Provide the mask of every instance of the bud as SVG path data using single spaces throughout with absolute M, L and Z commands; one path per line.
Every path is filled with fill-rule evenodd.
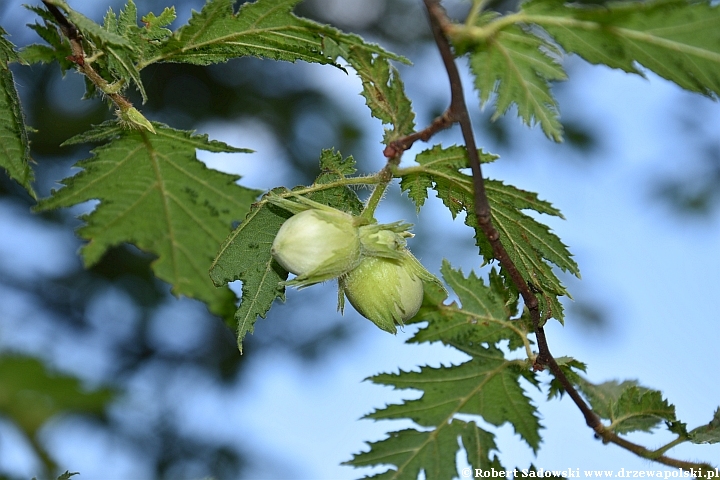
M 344 212 L 326 207 L 325 209 L 310 209 L 302 211 L 291 217 L 282 225 L 277 234 L 271 248 L 272 255 L 281 266 L 290 272 L 296 274 L 297 278 L 286 284 L 304 287 L 340 276 L 353 268 L 360 262 L 361 249 L 359 233 L 352 216 Z
M 406 249 L 400 259 L 381 257 L 365 257 L 356 268 L 339 279 L 339 308 L 342 312 L 344 300 L 343 293 L 360 314 L 372 321 L 380 328 L 393 334 L 397 332 L 396 324 L 402 325 L 416 314 L 422 304 L 423 294 L 423 279 L 437 281 Z

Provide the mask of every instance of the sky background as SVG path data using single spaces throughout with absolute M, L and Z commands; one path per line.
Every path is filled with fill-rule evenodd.
M 593 326 L 569 301 L 565 327 L 552 320 L 545 329 L 554 356 L 570 355 L 588 364 L 587 377 L 594 382 L 633 379 L 664 394 L 690 428 L 709 422 L 720 401 L 717 360 L 718 316 L 714 307 L 720 263 L 720 227 L 715 210 L 701 216 L 677 212 L 656 197 L 656 186 L 667 179 L 703 178 L 707 148 L 718 144 L 719 106 L 710 100 L 685 92 L 650 73 L 645 79 L 585 63 L 571 56 L 564 62 L 571 80 L 555 89 L 564 119 L 576 120 L 595 134 L 596 147 L 588 151 L 549 142 L 538 128 L 526 129 L 511 110 L 503 121 L 511 142 L 504 144 L 478 128 L 478 144 L 502 159 L 484 168 L 485 175 L 539 194 L 562 211 L 566 219 L 542 218 L 569 247 L 581 269 L 582 280 L 563 277 L 578 306 L 602 312 L 603 323 Z M 417 391 L 398 392 L 362 380 L 377 373 L 461 363 L 465 355 L 438 345 L 405 345 L 417 327 L 408 327 L 393 337 L 349 309 L 342 318 L 335 312 L 336 286 L 332 282 L 301 291 L 288 290 L 286 303 L 274 306 L 267 318 L 257 322 L 254 336 L 294 335 L 342 322 L 351 324 L 352 338 L 307 362 L 283 348 L 254 351 L 236 382 L 220 384 L 193 367 L 175 368 L 160 362 L 148 365 L 132 379 L 130 392 L 111 406 L 110 417 L 140 424 L 162 415 L 175 416 L 183 434 L 217 439 L 244 451 L 250 461 L 243 479 L 351 479 L 376 470 L 358 470 L 338 465 L 390 431 L 411 427 L 411 422 L 375 422 L 358 418 L 386 404 L 417 397 Z M 113 366 L 102 339 L 125 335 L 140 315 L 122 291 L 108 291 L 85 315 L 106 333 L 79 338 L 77 332 L 57 330 L 46 312 L 7 285 L 0 290 L 0 350 L 29 352 L 43 356 L 59 369 L 79 375 L 89 385 L 99 385 Z M 543 393 L 527 388 L 542 415 L 543 443 L 536 457 L 507 424 L 499 429 L 479 422 L 495 433 L 503 465 L 526 467 L 530 464 L 547 469 L 666 470 L 595 438 L 570 400 L 546 402 Z M 153 478 L 139 446 L 109 434 L 82 417 L 66 416 L 55 419 L 42 431 L 42 440 L 64 468 L 81 472 L 80 479 Z M 0 202 L 0 267 L 27 282 L 38 276 L 58 276 L 79 266 L 75 252 L 81 244 L 68 228 L 40 223 L 27 210 L 5 201 Z M 427 268 L 437 275 L 443 257 L 466 273 L 481 266 L 469 229 L 434 199 L 416 216 L 412 203 L 394 186 L 377 212 L 380 222 L 403 219 L 415 224 L 416 237 L 409 245 Z M 196 129 L 235 146 L 255 149 L 253 155 L 211 155 L 201 151 L 200 158 L 213 168 L 242 175 L 245 186 L 263 189 L 295 185 L 294 173 L 268 126 L 241 115 L 231 120 L 208 120 Z M 368 116 L 357 77 L 328 67 L 298 64 L 291 66 L 351 111 L 368 133 L 354 155 L 362 171 L 371 172 L 383 167 L 380 122 Z M 171 352 L 199 349 L 207 330 L 202 305 L 186 299 L 167 301 L 153 316 L 148 335 L 160 349 Z M 430 45 L 406 53 L 415 65 L 400 69 L 421 124 L 448 101 L 447 81 L 437 52 Z M 8 421 L 0 421 L 0 471 L 27 478 L 38 468 L 27 443 Z M 668 452 L 672 457 L 720 462 L 720 445 L 683 445 Z M 671 436 L 638 434 L 629 438 L 653 449 L 671 440 Z M 309 141 L 321 143 L 324 119 L 307 124 Z M 432 143 L 460 143 L 459 131 L 441 133 Z M 464 81 L 471 110 L 479 108 L 467 74 Z M 402 160 L 407 163 L 426 145 L 416 145 Z M 487 118 L 487 112 L 474 115 L 477 122 Z M 89 10 L 86 14 L 97 20 L 100 14 Z

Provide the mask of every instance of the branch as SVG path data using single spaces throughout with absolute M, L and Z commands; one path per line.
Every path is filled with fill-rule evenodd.
M 492 222 L 490 205 L 487 196 L 471 122 L 464 97 L 462 84 L 453 53 L 445 32 L 450 27 L 450 23 L 438 0 L 423 0 L 428 13 L 433 34 L 449 78 L 451 93 L 451 104 L 447 111 L 425 130 L 398 140 L 400 147 L 415 141 L 414 136 L 424 140 L 434 133 L 433 126 L 446 121 L 459 123 L 468 154 L 472 172 L 474 191 L 474 210 L 479 226 L 490 243 L 495 257 L 506 272 L 520 293 L 529 311 L 536 337 L 539 352 L 533 368 L 541 371 L 547 366 L 582 413 L 588 426 L 594 430 L 604 443 L 614 443 L 642 457 L 670 466 L 687 470 L 704 468 L 714 470 L 709 464 L 688 462 L 657 455 L 657 453 L 622 438 L 605 427 L 560 368 L 550 351 L 541 321 L 538 299 L 509 256 L 503 245 L 498 232 Z
M 85 54 L 80 33 L 76 26 L 69 21 L 60 10 L 59 8 L 45 0 L 43 0 L 43 4 L 53 16 L 57 22 L 63 34 L 69 41 L 73 55 L 67 58 L 76 64 L 79 71 L 83 74 L 106 95 L 110 98 L 121 111 L 125 112 L 132 108 L 132 104 L 123 96 L 117 93 L 111 91 L 110 85 L 101 75 L 96 72 L 90 64 L 85 61 Z

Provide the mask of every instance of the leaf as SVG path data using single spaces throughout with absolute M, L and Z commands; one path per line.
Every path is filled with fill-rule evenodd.
M 560 212 L 547 202 L 538 199 L 536 194 L 518 189 L 498 181 L 485 179 L 485 188 L 491 208 L 493 224 L 500 234 L 501 240 L 511 259 L 525 279 L 530 283 L 537 293 L 543 320 L 553 317 L 563 322 L 563 309 L 557 297 L 569 294 L 552 270 L 551 263 L 579 277 L 579 270 L 567 248 L 550 229 L 521 211 L 528 210 L 563 218 Z M 400 185 L 415 202 L 418 208 L 424 204 L 428 188 L 433 188 L 454 217 L 463 211 L 466 215 L 464 222 L 475 230 L 476 242 L 487 263 L 494 258 L 492 248 L 479 227 L 474 212 L 474 205 L 472 177 L 460 171 L 469 167 L 466 150 L 457 146 L 446 148 L 436 146 L 417 155 L 416 160 L 420 165 L 398 170 L 397 174 L 401 177 Z M 479 156 L 483 162 L 489 162 L 497 158 L 481 151 Z
M 707 424 L 694 429 L 689 433 L 690 441 L 696 444 L 711 444 L 720 442 L 720 407 L 715 412 L 711 421 Z
M 253 332 L 255 322 L 258 316 L 264 318 L 276 298 L 285 299 L 285 288 L 279 283 L 287 279 L 288 274 L 273 258 L 270 251 L 275 236 L 283 223 L 292 214 L 268 203 L 260 203 L 253 206 L 246 218 L 230 235 L 223 243 L 209 270 L 212 281 L 218 287 L 237 280 L 242 280 L 242 294 L 240 306 L 234 315 L 237 325 L 238 347 L 242 354 L 242 341 L 246 335 Z M 284 189 L 277 189 L 278 193 Z
M 609 429 L 621 434 L 637 431 L 649 432 L 662 421 L 675 422 L 675 408 L 662 398 L 661 392 L 642 387 L 633 381 L 627 381 L 620 383 L 612 381 L 597 385 L 581 380 L 578 385 L 590 403 L 594 411 L 602 418 L 610 420 Z
M 84 389 L 78 379 L 70 376 L 50 373 L 38 359 L 16 356 L 1 356 L 0 361 L 0 412 L 9 418 L 30 438 L 34 438 L 41 426 L 50 418 L 62 412 L 75 411 L 98 415 L 102 414 L 106 405 L 114 397 L 114 393 L 107 389 L 97 389 L 91 392 Z
M 76 164 L 82 171 L 73 177 L 63 180 L 64 187 L 39 203 L 38 209 L 43 210 L 70 206 L 95 199 L 101 201 L 93 212 L 83 217 L 85 224 L 77 233 L 89 241 L 81 250 L 86 266 L 94 265 L 110 247 L 125 242 L 131 243 L 143 250 L 158 256 L 151 266 L 157 277 L 171 284 L 173 293 L 185 295 L 205 302 L 213 313 L 227 317 L 234 309 L 234 296 L 228 288 L 216 289 L 206 274 L 218 247 L 230 231 L 232 223 L 244 217 L 259 192 L 235 185 L 237 177 L 206 168 L 195 156 L 196 149 L 218 152 L 248 152 L 189 132 L 175 130 L 158 123 L 154 124 L 157 135 L 135 130 L 124 130 L 112 122 L 108 122 L 70 140 L 66 144 L 103 141 L 108 142 L 93 151 L 93 156 Z
M 405 94 L 403 84 L 398 72 L 390 63 L 387 58 L 375 55 L 368 51 L 354 47 L 342 53 L 356 71 L 362 82 L 363 88 L 362 94 L 373 116 L 379 119 L 385 124 L 391 125 L 393 129 L 386 129 L 383 141 L 386 145 L 393 141 L 414 131 L 414 114 L 410 101 Z M 327 39 L 325 45 L 332 40 Z
M 248 333 L 252 333 L 258 316 L 264 319 L 275 299 L 285 300 L 285 288 L 279 283 L 287 279 L 288 273 L 274 259 L 271 254 L 271 246 L 280 226 L 292 214 L 263 200 L 253 206 L 247 217 L 225 240 L 210 268 L 210 275 L 215 285 L 220 286 L 238 280 L 243 282 L 241 303 L 235 314 L 238 327 L 238 347 L 242 353 L 242 341 Z M 353 191 L 346 187 L 335 187 L 317 191 L 306 196 L 315 201 L 356 214 L 362 209 L 362 205 Z M 340 154 L 326 149 L 322 154 L 320 162 L 322 172 L 314 185 L 329 183 L 355 172 L 354 161 L 351 156 L 343 160 Z M 279 188 L 272 191 L 277 194 L 287 193 L 285 189 Z M 300 187 L 295 191 L 304 189 Z
M 57 27 L 55 18 L 46 9 L 26 5 L 25 7 L 37 15 L 45 21 L 43 25 L 36 23 L 28 26 L 38 34 L 38 35 L 50 45 L 33 44 L 23 48 L 19 55 L 23 62 L 30 64 L 41 62 L 46 63 L 57 61 L 61 68 L 63 74 L 68 70 L 74 67 L 75 64 L 67 58 L 72 55 L 72 52 L 69 43 L 59 32 Z
M 643 431 L 648 432 L 664 420 L 669 421 L 675 420 L 675 408 L 662 398 L 663 393 L 635 386 L 625 390 L 617 401 L 613 410 L 614 418 L 611 426 L 618 433 L 628 433 L 634 431 Z
M 5 37 L 7 33 L 0 26 L 0 166 L 34 198 L 37 198 L 31 184 L 35 178 L 29 164 L 30 160 L 28 137 L 18 95 L 12 73 L 9 68 L 9 63 L 18 59 L 13 46 Z
M 427 322 L 427 326 L 419 330 L 408 342 L 417 343 L 439 341 L 463 350 L 465 346 L 484 344 L 494 345 L 503 340 L 510 340 L 510 350 L 522 347 L 528 332 L 517 320 L 509 320 L 517 311 L 517 303 L 510 300 L 506 295 L 508 290 L 498 275 L 494 269 L 491 271 L 492 283 L 488 286 L 472 272 L 465 278 L 460 270 L 453 270 L 448 262 L 444 259 L 441 270 L 444 280 L 453 290 L 460 300 L 461 306 L 454 302 L 449 305 L 442 304 L 447 294 L 433 295 L 433 290 L 426 291 L 424 304 L 418 313 L 409 323 Z
M 554 45 L 528 30 L 515 25 L 509 25 L 495 34 L 472 43 L 470 47 L 470 67 L 475 77 L 475 86 L 479 91 L 481 104 L 485 105 L 491 99 L 491 94 L 496 93 L 494 120 L 503 115 L 512 104 L 517 104 L 518 114 L 528 126 L 538 122 L 547 137 L 557 142 L 562 142 L 562 127 L 560 123 L 557 103 L 550 90 L 549 82 L 564 80 L 568 77 L 558 62 L 560 53 Z M 484 22 L 491 17 L 484 15 L 480 17 Z
M 64 473 L 59 476 L 57 480 L 69 480 L 72 476 L 77 475 L 79 475 L 79 472 L 69 472 L 67 469 Z
M 523 5 L 524 18 L 543 27 L 565 51 L 577 54 L 592 64 L 602 64 L 631 73 L 642 74 L 637 67 L 637 63 L 685 89 L 707 95 L 720 94 L 720 8 L 708 2 L 691 2 L 683 0 L 668 0 L 618 3 L 599 6 L 585 6 L 545 0 L 533 0 Z
M 113 32 L 108 31 L 95 22 L 78 12 L 69 7 L 65 0 L 44 0 L 49 4 L 53 5 L 63 10 L 66 14 L 69 21 L 77 27 L 84 36 L 92 39 L 97 45 L 102 46 L 107 45 L 132 46 L 129 40 Z
M 424 427 L 435 427 L 438 433 L 458 414 L 480 415 L 487 423 L 498 426 L 509 422 L 533 450 L 538 450 L 540 442 L 540 426 L 536 408 L 524 393 L 519 381 L 523 373 L 516 362 L 506 360 L 501 351 L 493 347 L 478 348 L 473 351 L 471 360 L 460 365 L 440 368 L 424 367 L 418 372 L 402 372 L 395 374 L 382 374 L 371 377 L 373 383 L 392 386 L 398 389 L 414 389 L 424 391 L 421 398 L 390 405 L 366 416 L 377 420 L 408 418 Z
M 586 364 L 571 357 L 564 356 L 555 358 L 557 364 L 571 383 L 575 385 L 579 383 L 583 379 L 579 376 L 578 371 L 586 372 L 587 366 Z M 553 377 L 549 385 L 548 400 L 550 400 L 557 396 L 559 399 L 565 393 L 565 389 L 555 376 Z
M 500 468 L 497 458 L 492 463 L 489 458 L 489 452 L 497 449 L 492 435 L 478 427 L 474 422 L 467 423 L 460 420 L 454 420 L 437 432 L 408 429 L 390 433 L 387 439 L 377 442 L 369 443 L 370 451 L 356 454 L 352 460 L 343 464 L 359 467 L 391 464 L 398 467 L 369 478 L 380 479 L 401 479 L 416 480 L 420 472 L 424 472 L 424 478 L 436 480 L 457 478 L 457 469 L 455 463 L 456 454 L 459 449 L 458 438 L 460 436 L 468 454 L 468 459 L 473 467 L 483 469 Z
M 403 57 L 392 54 L 375 45 L 366 43 L 357 35 L 345 34 L 334 28 L 295 16 L 291 11 L 300 0 L 259 0 L 242 4 L 235 14 L 233 10 L 234 0 L 209 0 L 200 12 L 194 12 L 187 25 L 180 28 L 164 43 L 155 56 L 141 62 L 140 68 L 159 61 L 188 63 L 202 65 L 227 61 L 235 57 L 250 56 L 295 62 L 299 60 L 313 63 L 334 64 L 339 45 L 343 49 L 356 48 L 369 51 L 391 59 L 406 61 Z M 325 41 L 336 47 L 325 47 Z

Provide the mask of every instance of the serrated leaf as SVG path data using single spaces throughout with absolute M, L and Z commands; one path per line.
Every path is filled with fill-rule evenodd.
M 99 57 L 94 68 L 109 72 L 115 81 L 130 80 L 136 87 L 142 96 L 143 102 L 147 101 L 147 95 L 140 76 L 140 70 L 137 65 L 144 59 L 157 53 L 160 47 L 160 43 L 173 33 L 163 27 L 175 20 L 175 13 L 174 8 L 166 8 L 159 18 L 150 13 L 143 17 L 144 27 L 139 27 L 137 21 L 137 8 L 132 0 L 129 0 L 124 9 L 117 16 L 110 10 L 106 13 L 103 28 L 107 31 L 128 39 L 130 44 L 117 46 L 109 44 L 104 46 L 105 55 Z
M 75 205 L 90 200 L 101 200 L 95 211 L 83 217 L 85 225 L 78 230 L 79 235 L 89 241 L 81 250 L 86 266 L 94 265 L 110 247 L 125 242 L 131 243 L 143 250 L 159 256 L 151 265 L 157 277 L 171 284 L 173 293 L 196 298 L 206 303 L 211 311 L 226 317 L 234 310 L 234 296 L 228 288 L 216 289 L 208 277 L 207 272 L 219 245 L 230 231 L 232 223 L 243 218 L 259 192 L 235 185 L 239 177 L 212 170 L 196 159 L 195 150 L 201 149 L 213 152 L 248 152 L 189 132 L 175 130 L 158 123 L 154 124 L 157 135 L 135 130 L 124 130 L 110 121 L 70 140 L 66 144 L 94 141 L 107 141 L 104 145 L 92 151 L 93 156 L 76 164 L 83 170 L 73 177 L 63 180 L 64 187 L 39 203 L 38 209 L 44 210 Z
M 683 0 L 666 0 L 643 2 L 628 2 L 593 6 L 535 0 L 523 5 L 522 13 L 525 20 L 542 26 L 566 52 L 576 53 L 591 63 L 607 65 L 631 73 L 642 74 L 635 62 L 685 89 L 707 95 L 720 94 L 720 8 L 708 2 L 690 2 Z
M 478 427 L 476 423 L 472 421 L 465 423 L 461 436 L 462 443 L 467 455 L 467 459 L 474 472 L 478 469 L 484 471 L 495 469 L 497 471 L 504 469 L 500 463 L 496 454 L 491 460 L 490 456 L 492 451 L 497 451 L 497 447 L 494 440 L 494 435 Z M 453 423 L 460 423 L 462 422 L 454 419 Z
M 712 420 L 707 424 L 694 429 L 689 434 L 690 442 L 697 444 L 711 444 L 720 442 L 720 407 L 715 412 Z
M 386 464 L 396 465 L 398 469 L 392 469 L 380 474 L 369 477 L 375 479 L 416 480 L 421 471 L 425 473 L 425 478 L 442 480 L 456 478 L 455 456 L 458 449 L 458 437 L 461 433 L 459 422 L 453 422 L 438 432 L 422 432 L 412 429 L 389 433 L 389 438 L 379 442 L 370 443 L 371 451 L 355 455 L 353 459 L 345 463 L 356 467 L 371 466 Z
M 280 282 L 287 280 L 288 274 L 274 259 L 271 254 L 272 243 L 283 222 L 291 216 L 290 212 L 263 201 L 253 206 L 247 217 L 224 241 L 210 268 L 210 275 L 215 285 L 220 286 L 236 280 L 243 281 L 241 303 L 235 314 L 238 327 L 238 347 L 242 353 L 242 341 L 248 333 L 252 333 L 258 316 L 264 319 L 275 299 L 284 300 L 285 288 Z M 362 205 L 354 192 L 346 187 L 336 187 L 315 191 L 307 196 L 312 200 L 356 214 L 361 211 Z M 330 150 L 322 151 L 320 163 L 322 171 L 314 185 L 333 182 L 355 171 L 355 163 L 351 156 L 344 159 L 340 154 Z M 277 194 L 287 193 L 283 188 L 272 191 Z M 296 191 L 304 188 L 298 187 Z
M 675 421 L 675 408 L 662 398 L 661 392 L 635 386 L 625 390 L 615 404 L 613 412 L 614 416 L 611 427 L 618 433 L 628 433 L 634 431 L 643 431 L 648 432 L 663 421 Z
M 293 61 L 302 59 L 311 62 L 327 63 L 318 46 L 318 39 L 313 33 L 304 28 L 304 22 L 292 14 L 292 9 L 299 0 L 285 0 L 277 1 L 259 0 L 253 3 L 244 3 L 235 15 L 233 9 L 234 0 L 209 0 L 200 12 L 194 12 L 188 24 L 176 31 L 158 54 L 163 61 L 182 62 L 203 65 L 226 61 L 230 58 L 251 55 L 281 60 Z
M 421 398 L 391 405 L 367 415 L 375 420 L 409 418 L 422 426 L 442 429 L 457 413 L 480 415 L 486 422 L 498 426 L 509 422 L 534 451 L 538 449 L 540 441 L 539 431 L 541 427 L 537 415 L 536 408 L 524 393 L 519 381 L 521 374 L 517 364 L 504 358 L 503 353 L 494 347 L 474 349 L 472 360 L 460 365 L 440 368 L 424 367 L 418 372 L 401 372 L 397 374 L 381 374 L 370 378 L 375 384 L 391 385 L 398 389 L 416 389 L 424 392 Z
M 194 12 L 188 24 L 178 29 L 157 53 L 155 57 L 142 62 L 142 66 L 159 61 L 191 63 L 201 65 L 223 62 L 233 58 L 247 55 L 293 62 L 299 60 L 323 64 L 334 63 L 335 57 L 324 49 L 323 43 L 326 38 L 333 39 L 331 43 L 343 45 L 344 48 L 357 47 L 395 59 L 403 59 L 375 45 L 365 43 L 360 37 L 343 33 L 336 29 L 295 16 L 291 11 L 300 0 L 259 0 L 241 5 L 236 14 L 233 10 L 234 0 L 209 0 L 200 12 Z
M 13 46 L 5 37 L 7 33 L 0 26 L 0 166 L 34 198 L 37 198 L 32 186 L 34 175 L 30 165 L 30 159 L 28 137 L 18 95 L 12 73 L 9 68 L 9 63 L 18 59 Z
M 579 383 L 582 379 L 577 372 L 586 372 L 587 366 L 586 364 L 571 357 L 564 356 L 562 357 L 556 357 L 556 362 L 568 380 L 575 385 Z M 548 394 L 548 400 L 552 399 L 555 397 L 561 397 L 565 392 L 564 388 L 555 376 L 554 376 L 549 385 Z
M 57 61 L 61 68 L 63 74 L 69 69 L 73 67 L 74 63 L 66 58 L 73 55 L 68 40 L 61 36 L 56 26 L 54 17 L 45 9 L 26 5 L 25 7 L 37 15 L 45 21 L 43 25 L 36 23 L 27 26 L 34 31 L 50 45 L 33 44 L 23 48 L 19 54 L 23 62 L 30 64 L 41 62 L 46 63 Z
M 470 60 L 470 67 L 475 77 L 475 86 L 479 92 L 481 104 L 485 104 L 490 100 L 492 93 L 496 94 L 494 119 L 503 115 L 512 104 L 517 104 L 518 114 L 528 126 L 538 122 L 547 137 L 557 142 L 562 141 L 562 126 L 559 121 L 558 105 L 550 90 L 549 82 L 565 80 L 566 74 L 558 62 L 559 53 L 552 44 L 528 30 L 515 25 L 509 25 L 496 33 L 471 45 Z
M 97 43 L 101 45 L 109 44 L 130 47 L 131 44 L 129 40 L 113 32 L 108 31 L 98 24 L 85 16 L 69 7 L 65 0 L 46 0 L 47 3 L 55 6 L 63 10 L 67 16 L 68 20 L 77 27 L 84 36 L 91 38 Z
M 393 141 L 414 131 L 414 114 L 410 101 L 405 94 L 403 84 L 398 72 L 390 63 L 387 58 L 375 55 L 368 51 L 353 47 L 345 54 L 349 62 L 356 71 L 362 82 L 363 88 L 362 94 L 373 116 L 379 119 L 385 124 L 391 125 L 392 129 L 386 129 L 383 141 L 386 145 Z
M 92 391 L 83 388 L 79 379 L 70 376 L 50 373 L 41 362 L 36 359 L 16 356 L 2 356 L 0 360 L 0 413 L 9 418 L 26 434 L 32 438 L 46 421 L 60 412 L 79 411 L 89 414 L 102 414 L 105 406 L 113 398 L 114 393 L 107 389 L 99 389 Z
M 458 420 L 454 420 L 437 431 L 420 431 L 408 429 L 390 433 L 387 439 L 377 442 L 369 443 L 370 451 L 356 454 L 351 461 L 343 463 L 357 467 L 384 465 L 392 465 L 396 468 L 368 478 L 376 479 L 415 480 L 422 471 L 425 478 L 437 480 L 457 478 L 457 469 L 455 463 L 456 454 L 460 447 L 457 437 L 461 437 L 472 465 L 476 468 L 486 469 L 499 465 L 496 458 L 494 463 L 489 460 L 489 452 L 496 449 L 493 436 L 481 429 L 473 422 L 468 423 Z
M 619 383 L 615 380 L 596 385 L 581 379 L 577 384 L 588 400 L 594 411 L 602 418 L 610 420 L 609 429 L 621 434 L 637 431 L 650 431 L 662 421 L 675 422 L 675 409 L 662 396 L 661 392 L 642 387 L 632 380 Z
M 234 315 L 237 326 L 238 349 L 243 353 L 242 343 L 246 335 L 253 332 L 257 316 L 264 318 L 276 297 L 284 301 L 285 288 L 279 283 L 287 279 L 288 274 L 273 258 L 270 250 L 275 236 L 283 223 L 292 214 L 268 203 L 254 204 L 250 212 L 244 220 L 225 240 L 210 267 L 210 276 L 214 284 L 219 287 L 237 280 L 242 280 L 242 294 L 240 306 Z
M 510 257 L 520 272 L 536 291 L 543 321 L 552 317 L 563 321 L 563 308 L 557 297 L 569 294 L 553 271 L 550 263 L 579 277 L 579 270 L 567 248 L 551 230 L 521 210 L 530 210 L 562 218 L 561 213 L 547 202 L 538 199 L 536 194 L 518 189 L 498 181 L 485 179 L 485 188 L 491 206 L 492 220 Z M 457 146 L 446 148 L 437 146 L 418 154 L 416 160 L 420 165 L 398 170 L 401 186 L 415 202 L 418 208 L 424 204 L 428 188 L 433 188 L 454 217 L 462 212 L 466 213 L 465 223 L 474 229 L 476 241 L 486 262 L 494 259 L 492 248 L 479 227 L 474 212 L 474 204 L 472 178 L 461 170 L 469 168 L 466 149 Z M 481 151 L 480 156 L 482 162 L 493 161 L 496 157 Z
M 417 343 L 439 341 L 462 350 L 467 346 L 483 344 L 495 345 L 502 340 L 510 340 L 509 348 L 514 349 L 522 347 L 528 332 L 520 322 L 509 319 L 516 313 L 517 305 L 512 303 L 505 295 L 507 291 L 505 286 L 494 281 L 488 286 L 472 272 L 465 278 L 460 270 L 453 270 L 448 262 L 444 260 L 441 269 L 444 281 L 456 294 L 460 300 L 461 306 L 454 302 L 449 305 L 443 303 L 446 295 L 434 295 L 433 289 L 426 292 L 425 301 L 419 312 L 409 323 L 428 322 L 427 326 L 419 330 L 408 342 Z M 495 278 L 500 278 L 493 269 L 491 275 Z

